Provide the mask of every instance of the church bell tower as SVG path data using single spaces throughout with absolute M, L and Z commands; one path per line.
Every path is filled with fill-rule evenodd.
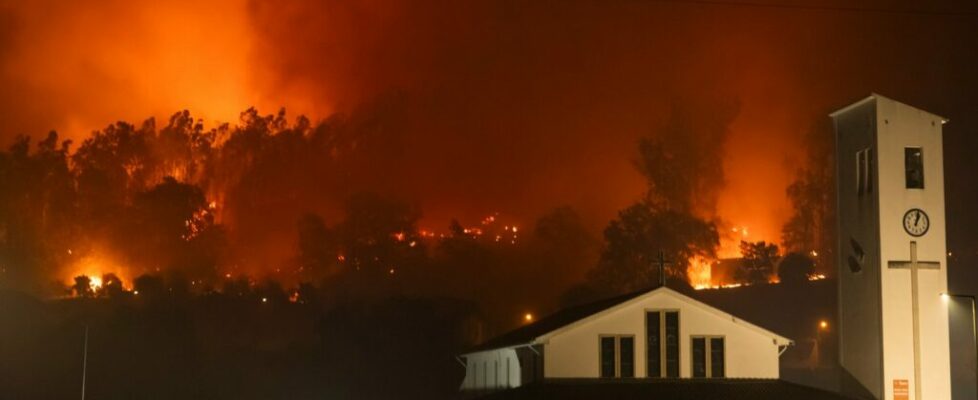
M 840 361 L 844 371 L 843 392 L 867 395 L 883 400 L 945 400 L 951 398 L 948 313 L 942 294 L 947 290 L 947 273 L 942 128 L 946 120 L 941 117 L 878 95 L 873 95 L 830 114 L 835 126 L 838 224 L 838 273 Z

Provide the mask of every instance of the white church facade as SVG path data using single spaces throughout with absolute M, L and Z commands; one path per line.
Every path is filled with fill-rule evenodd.
M 948 309 L 942 296 L 947 290 L 947 272 L 942 129 L 944 118 L 875 94 L 831 114 L 836 130 L 838 233 L 840 363 L 845 373 L 852 377 L 844 392 L 886 400 L 945 400 L 951 397 Z
M 945 118 L 875 94 L 830 114 L 835 126 L 838 241 L 837 254 L 839 364 L 842 370 L 841 394 L 813 389 L 779 380 L 779 357 L 792 341 L 665 287 L 649 290 L 566 310 L 485 343 L 459 358 L 466 370 L 462 391 L 487 391 L 521 387 L 512 398 L 728 398 L 749 394 L 755 398 L 795 399 L 864 398 L 883 400 L 947 400 L 952 398 L 949 317 L 947 299 L 947 264 L 942 131 Z
M 460 357 L 466 368 L 466 374 L 461 386 L 462 391 L 483 391 L 518 387 L 535 381 L 571 378 L 598 378 L 617 379 L 640 378 L 750 378 L 775 379 L 779 378 L 779 356 L 793 341 L 665 287 L 654 289 L 565 310 L 532 324 L 492 340 Z

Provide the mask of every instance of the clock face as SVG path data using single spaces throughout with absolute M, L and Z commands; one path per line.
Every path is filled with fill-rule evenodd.
M 929 226 L 929 219 L 926 213 L 922 209 L 913 208 L 906 212 L 903 218 L 903 225 L 906 232 L 910 235 L 916 237 L 920 237 L 927 233 Z

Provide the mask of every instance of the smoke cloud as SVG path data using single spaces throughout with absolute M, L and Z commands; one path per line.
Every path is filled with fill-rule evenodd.
M 117 120 L 140 121 L 150 115 L 162 120 L 175 110 L 188 109 L 210 127 L 237 120 L 239 112 L 253 105 L 266 114 L 284 106 L 290 115 L 307 114 L 314 123 L 335 115 L 362 116 L 364 126 L 373 126 L 373 154 L 356 165 L 354 184 L 418 201 L 424 214 L 421 225 L 440 227 L 453 217 L 472 221 L 499 210 L 526 222 L 561 203 L 576 206 L 593 229 L 601 228 L 619 209 L 644 195 L 645 184 L 633 164 L 639 139 L 666 123 L 678 99 L 694 99 L 683 107 L 706 123 L 719 118 L 711 104 L 736 101 L 739 110 L 730 120 L 723 146 L 705 145 L 701 156 L 722 158 L 723 183 L 700 189 L 696 196 L 715 200 L 716 213 L 731 225 L 750 227 L 750 240 L 777 240 L 792 211 L 784 193 L 804 157 L 800 139 L 827 111 L 875 91 L 940 112 L 955 121 L 975 112 L 975 87 L 974 17 L 810 10 L 655 2 L 613 2 L 289 1 L 148 2 L 107 0 L 96 3 L 0 1 L 0 107 L 3 111 L 0 138 L 6 145 L 18 134 L 41 135 L 52 128 L 79 142 L 91 132 Z M 287 168 L 276 177 L 313 173 L 320 166 L 293 161 L 286 168 L 267 161 L 266 169 Z M 264 219 L 295 221 L 290 212 L 234 221 L 241 226 L 262 226 Z M 303 208 L 322 207 L 324 195 L 288 194 Z M 254 192 L 272 184 L 267 179 L 254 182 Z

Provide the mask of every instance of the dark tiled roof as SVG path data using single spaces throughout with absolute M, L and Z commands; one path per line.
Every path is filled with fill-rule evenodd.
M 734 400 L 852 400 L 856 399 L 836 393 L 774 379 L 552 379 L 539 383 L 493 393 L 482 398 L 487 400 L 528 399 L 571 400 L 609 399 L 618 400 L 643 399 L 688 400 L 709 400 L 713 399 Z
M 597 301 L 561 310 L 530 324 L 491 339 L 471 349 L 466 353 L 521 345 L 529 343 L 538 337 L 564 326 L 637 297 L 658 289 L 657 287 Z

